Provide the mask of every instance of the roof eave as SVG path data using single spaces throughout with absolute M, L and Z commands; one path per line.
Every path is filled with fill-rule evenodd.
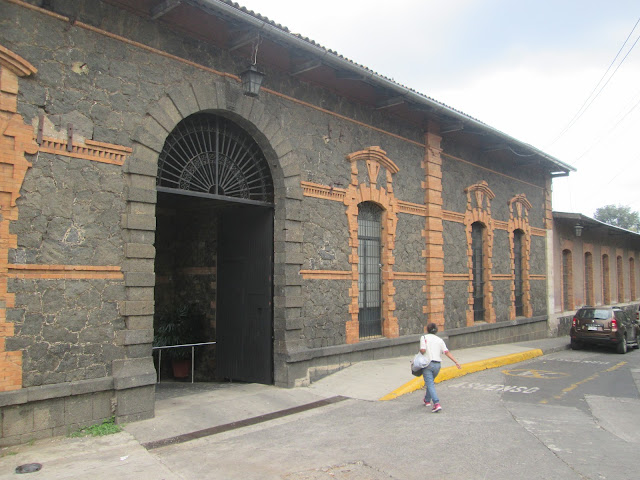
M 551 171 L 551 177 L 566 176 L 576 171 L 574 167 L 524 142 L 518 140 L 478 120 L 386 78 L 335 53 L 287 31 L 266 19 L 262 19 L 223 0 L 186 0 L 186 2 L 202 8 L 207 8 L 230 16 L 240 21 L 248 23 L 258 30 L 265 32 L 281 41 L 294 47 L 299 48 L 317 57 L 327 64 L 356 74 L 366 81 L 372 82 L 391 91 L 407 100 L 426 107 L 438 113 L 463 122 L 468 125 L 494 135 L 507 142 L 532 153 L 551 163 L 556 168 Z
M 606 223 L 579 213 L 563 212 L 558 212 L 554 211 L 552 214 L 554 219 L 580 222 L 591 225 L 617 231 L 625 234 L 629 234 L 635 236 L 640 237 L 640 233 L 620 227 L 612 225 Z

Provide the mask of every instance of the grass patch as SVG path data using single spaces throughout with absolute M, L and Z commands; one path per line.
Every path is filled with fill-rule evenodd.
M 73 438 L 91 436 L 95 437 L 108 435 L 118 433 L 122 431 L 122 426 L 115 424 L 115 416 L 105 420 L 101 423 L 82 428 L 76 431 L 72 432 L 69 436 Z

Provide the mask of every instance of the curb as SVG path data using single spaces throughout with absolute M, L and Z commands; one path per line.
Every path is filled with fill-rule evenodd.
M 527 351 L 463 364 L 461 369 L 458 369 L 454 366 L 443 368 L 434 383 L 437 383 L 456 378 L 472 373 L 488 369 L 497 368 L 502 366 L 520 362 L 544 355 L 542 349 L 533 349 Z M 416 377 L 395 390 L 379 399 L 381 401 L 385 401 L 394 399 L 402 395 L 416 391 L 424 387 L 424 379 L 421 377 Z

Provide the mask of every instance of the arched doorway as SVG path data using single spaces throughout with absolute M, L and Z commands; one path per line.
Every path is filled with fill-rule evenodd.
M 229 380 L 272 384 L 273 380 L 273 315 L 272 310 L 273 286 L 273 182 L 266 158 L 255 140 L 240 126 L 226 117 L 205 113 L 198 113 L 184 119 L 168 136 L 158 160 L 156 220 L 156 281 L 154 293 L 156 308 L 153 327 L 156 331 L 182 311 L 187 311 L 189 317 L 177 331 L 188 335 L 176 339 L 183 343 L 217 342 L 213 345 L 199 347 L 195 362 L 196 381 Z

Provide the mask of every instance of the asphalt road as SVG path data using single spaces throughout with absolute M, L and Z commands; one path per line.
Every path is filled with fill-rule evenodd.
M 301 480 L 456 479 L 606 479 L 617 480 L 638 478 L 635 465 L 640 444 L 640 352 L 634 350 L 625 355 L 602 349 L 563 351 L 512 366 L 469 375 L 436 385 L 444 410 L 434 415 L 422 405 L 422 390 L 385 402 L 351 399 L 310 411 L 176 445 L 154 449 L 153 453 L 169 470 L 185 479 Z
M 566 351 L 546 356 L 499 370 L 502 375 L 500 382 L 493 385 L 493 390 L 501 391 L 503 400 L 510 401 L 580 408 L 588 413 L 589 407 L 585 397 L 592 395 L 621 398 L 639 399 L 638 389 L 634 382 L 631 370 L 640 366 L 640 353 L 633 351 L 625 355 L 619 355 L 602 348 L 595 348 L 581 351 Z M 461 381 L 454 382 L 456 388 L 472 388 L 478 390 L 491 391 L 490 386 L 478 383 L 475 379 L 467 377 Z M 519 389 L 509 387 L 518 385 Z

